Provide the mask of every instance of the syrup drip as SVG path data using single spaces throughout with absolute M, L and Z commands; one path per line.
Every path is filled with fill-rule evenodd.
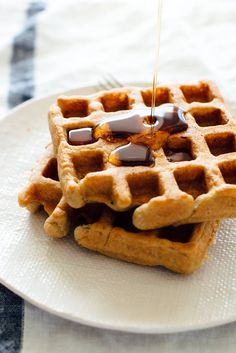
M 93 133 L 93 129 L 91 128 L 83 128 L 79 129 L 74 129 L 69 131 L 68 136 L 68 140 L 71 145 L 81 145 L 90 144 L 94 142 Z
M 114 150 L 109 157 L 109 161 L 116 165 L 132 166 L 143 165 L 149 166 L 154 164 L 154 157 L 151 148 L 157 149 L 163 146 L 167 140 L 170 134 L 186 130 L 188 126 L 185 120 L 183 109 L 177 107 L 172 104 L 166 104 L 156 108 L 156 95 L 157 77 L 159 62 L 160 39 L 162 7 L 162 0 L 158 0 L 158 4 L 157 15 L 158 13 L 157 30 L 156 54 L 153 80 L 151 109 L 144 109 L 134 110 L 124 115 L 111 119 L 106 119 L 99 124 L 95 129 L 93 137 L 93 130 L 89 128 L 78 129 L 69 131 L 68 138 L 70 144 L 75 145 L 79 145 L 88 144 L 94 142 L 94 138 L 97 139 L 101 138 L 111 142 L 122 139 L 126 139 L 129 143 Z M 173 158 L 177 158 L 177 152 Z
M 153 154 L 149 146 L 137 144 L 130 142 L 129 144 L 119 147 L 113 151 L 111 153 L 109 157 L 109 162 L 110 162 L 115 165 L 120 166 L 149 166 L 153 164 L 154 164 L 154 159 Z
M 157 27 L 156 46 L 155 61 L 153 79 L 152 88 L 152 92 L 151 111 L 151 116 L 150 120 L 151 124 L 155 124 L 154 111 L 156 104 L 156 94 L 157 82 L 157 78 L 159 66 L 160 41 L 161 35 L 161 27 L 162 7 L 162 0 L 158 0 L 157 16 Z M 151 133 L 153 132 L 151 129 Z

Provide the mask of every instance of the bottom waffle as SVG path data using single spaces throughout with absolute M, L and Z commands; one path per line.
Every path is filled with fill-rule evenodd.
M 107 206 L 96 206 L 100 208 L 100 214 L 95 222 L 79 226 L 75 230 L 75 238 L 79 245 L 84 247 L 114 258 L 138 264 L 152 266 L 161 265 L 175 272 L 182 273 L 190 273 L 199 268 L 205 258 L 206 258 L 209 246 L 213 241 L 219 225 L 219 221 L 205 222 L 204 223 L 183 225 L 176 227 L 168 227 L 155 230 L 145 231 L 141 231 L 135 228 L 132 223 L 132 212 L 117 212 L 110 210 Z
M 65 201 L 64 196 L 63 198 L 57 171 L 57 161 L 54 155 L 52 145 L 48 145 L 45 150 L 45 151 L 37 162 L 35 166 L 32 170 L 28 185 L 24 189 L 18 196 L 19 205 L 22 207 L 26 207 L 30 212 L 34 213 L 42 206 L 49 216 L 46 220 L 44 226 L 45 231 L 49 236 L 56 237 L 64 237 L 69 231 L 72 218 L 72 213 L 75 212 Z

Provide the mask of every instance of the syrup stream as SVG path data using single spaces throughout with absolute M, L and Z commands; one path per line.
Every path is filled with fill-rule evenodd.
M 155 124 L 155 118 L 154 116 L 156 100 L 156 99 L 157 77 L 159 68 L 159 60 L 160 46 L 161 32 L 161 28 L 162 8 L 162 0 L 157 0 L 158 4 L 157 9 L 157 25 L 156 23 L 157 28 L 157 32 L 155 48 L 155 53 L 154 72 L 153 77 L 152 92 L 151 111 L 151 120 L 150 122 L 152 125 Z M 151 129 L 151 134 L 153 133 L 153 129 Z

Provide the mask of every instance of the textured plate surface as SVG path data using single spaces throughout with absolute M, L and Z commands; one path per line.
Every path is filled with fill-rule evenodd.
M 222 324 L 236 319 L 236 220 L 224 220 L 217 235 L 217 244 L 210 249 L 208 261 L 200 270 L 189 276 L 177 275 L 160 268 L 148 268 L 116 261 L 81 249 L 74 243 L 73 239 L 53 240 L 46 237 L 43 230 L 43 214 L 30 215 L 27 211 L 18 207 L 17 200 L 17 193 L 26 182 L 30 169 L 50 138 L 47 125 L 47 109 L 56 96 L 51 96 L 46 98 L 29 102 L 14 110 L 0 123 L 0 158 L 1 164 L 0 181 L 0 281 L 9 288 L 37 306 L 60 316 L 83 323 L 96 326 L 127 331 L 154 333 L 182 331 L 208 327 Z M 96 88 L 89 87 L 76 90 L 80 94 L 93 93 Z

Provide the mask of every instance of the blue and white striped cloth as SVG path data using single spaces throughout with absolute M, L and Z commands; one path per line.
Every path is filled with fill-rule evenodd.
M 132 1 L 122 0 L 50 0 L 44 1 L 18 0 L 0 1 L 0 116 L 6 114 L 8 110 L 30 98 L 90 83 L 96 83 L 101 72 L 110 71 L 122 81 L 134 81 L 151 80 L 154 53 L 153 49 L 154 37 L 154 18 L 155 0 L 149 0 L 148 4 L 141 0 Z M 1 285 L 0 286 L 0 353 L 44 353 L 105 352 L 123 353 L 160 352 L 164 353 L 177 352 L 236 352 L 236 323 L 202 331 L 175 334 L 157 335 L 139 335 L 106 331 L 77 324 L 55 317 L 32 306 Z M 232 107 L 236 110 L 236 0 L 211 0 L 207 2 L 203 0 L 165 0 L 162 37 L 160 80 L 175 81 L 196 80 L 207 77 L 216 80 Z

